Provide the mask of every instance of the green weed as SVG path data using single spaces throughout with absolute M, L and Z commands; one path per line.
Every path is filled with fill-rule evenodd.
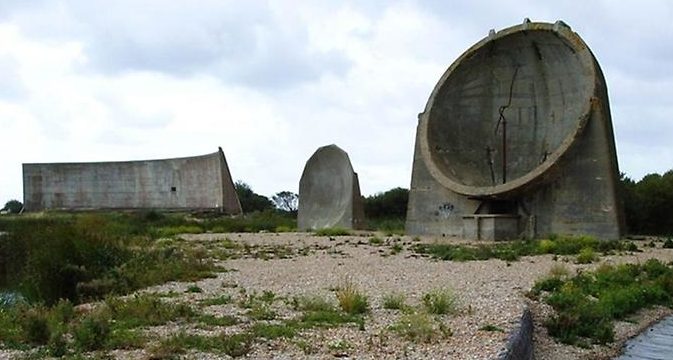
M 457 310 L 457 299 L 453 292 L 447 288 L 433 290 L 423 295 L 422 301 L 424 306 L 429 313 L 438 315 L 455 313 Z

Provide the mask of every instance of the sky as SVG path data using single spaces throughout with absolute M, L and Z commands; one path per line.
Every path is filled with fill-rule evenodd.
M 438 79 L 459 55 L 490 32 L 521 23 L 526 17 L 534 21 L 554 22 L 560 18 L 583 38 L 601 64 L 608 86 L 620 170 L 636 180 L 649 173 L 662 173 L 673 168 L 673 1 L 562 1 L 364 1 L 114 0 L 0 0 L 0 204 L 10 199 L 22 200 L 22 163 L 112 161 L 181 157 L 211 153 L 223 147 L 233 179 L 245 181 L 255 192 L 268 196 L 286 190 L 296 192 L 305 162 L 319 146 L 335 143 L 347 152 L 359 177 L 362 194 L 368 195 L 398 187 L 409 188 L 417 119 Z

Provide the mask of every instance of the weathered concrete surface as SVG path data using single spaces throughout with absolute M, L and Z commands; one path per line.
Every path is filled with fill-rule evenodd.
M 504 214 L 519 215 L 518 234 L 522 237 L 542 237 L 552 234 L 586 234 L 608 239 L 621 237 L 622 229 L 622 209 L 617 195 L 618 169 L 605 80 L 596 59 L 581 38 L 563 23 L 526 23 L 493 33 L 470 48 L 454 62 L 440 79 L 419 117 L 406 229 L 411 234 L 462 236 L 464 232 L 464 216 L 476 214 Z M 498 202 L 509 206 L 492 206 Z
M 240 214 L 241 209 L 224 154 L 220 148 L 217 152 L 201 156 L 156 160 L 114 162 L 23 164 L 24 196 L 24 207 L 29 211 L 48 209 L 82 210 L 93 209 L 217 209 L 230 214 Z
M 533 339 L 533 333 L 534 329 L 531 312 L 529 308 L 525 308 L 518 325 L 509 335 L 508 341 L 505 349 L 501 352 L 497 358 L 499 360 L 530 360 L 534 358 Z
M 673 316 L 670 316 L 649 328 L 644 332 L 636 337 L 628 341 L 624 349 L 624 353 L 615 359 L 619 360 L 636 359 L 665 360 L 673 358 Z
M 310 157 L 306 164 L 300 181 L 299 192 L 298 227 L 303 230 L 333 227 L 340 227 L 350 229 L 358 229 L 363 227 L 364 212 L 357 174 L 354 171 L 347 153 L 335 145 L 329 145 L 320 148 Z

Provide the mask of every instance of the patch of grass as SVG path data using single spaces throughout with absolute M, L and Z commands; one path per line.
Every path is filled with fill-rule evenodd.
M 217 326 L 226 327 L 234 325 L 239 322 L 237 318 L 230 315 L 216 316 L 208 314 L 206 315 L 202 315 L 197 318 L 198 322 L 211 326 Z
M 292 298 L 292 306 L 294 310 L 303 311 L 334 311 L 334 305 L 328 301 L 324 298 L 319 296 L 296 296 Z
M 295 328 L 287 324 L 277 324 L 255 323 L 252 327 L 250 331 L 253 336 L 267 339 L 286 338 L 291 338 L 295 336 L 297 332 Z
M 204 352 L 209 352 L 214 351 L 224 353 L 234 358 L 244 356 L 250 352 L 254 338 L 248 333 L 214 336 L 212 337 L 180 333 L 171 337 L 164 339 L 150 351 L 153 359 L 162 359 L 171 358 L 176 354 L 183 354 L 188 349 L 192 349 Z
M 276 227 L 275 231 L 276 233 L 280 233 L 291 232 L 296 231 L 296 229 L 289 226 L 282 225 L 277 227 Z
M 383 296 L 383 308 L 388 309 L 401 310 L 406 307 L 405 301 L 406 303 L 406 295 L 399 293 L 391 293 Z
M 331 351 L 343 352 L 352 348 L 352 344 L 346 340 L 342 339 L 334 339 L 336 340 L 332 340 L 327 343 L 327 348 Z
M 246 314 L 251 318 L 255 320 L 271 320 L 275 319 L 277 315 L 274 310 L 270 308 L 269 304 L 260 302 L 256 302 L 258 303 L 253 304 Z
M 203 306 L 224 305 L 228 304 L 232 302 L 232 296 L 228 294 L 224 294 L 217 297 L 205 299 L 199 301 L 199 304 Z
M 340 308 L 345 312 L 349 314 L 363 314 L 369 312 L 369 306 L 367 297 L 361 292 L 350 278 L 347 278 L 336 288 L 335 293 Z
M 134 329 L 116 329 L 113 327 L 110 332 L 106 342 L 105 349 L 123 349 L 127 350 L 134 349 L 140 349 L 144 348 L 147 342 L 147 338 L 142 331 Z
M 311 311 L 307 311 L 297 319 L 291 321 L 290 323 L 299 328 L 305 328 L 324 327 L 328 328 L 350 323 L 358 324 L 360 327 L 364 327 L 364 320 L 360 315 L 356 315 L 339 312 L 333 309 L 331 310 Z
M 351 231 L 347 229 L 338 227 L 328 227 L 330 228 L 326 228 L 315 230 L 314 234 L 318 236 L 346 236 L 351 235 Z
M 394 325 L 389 329 L 410 341 L 414 342 L 431 343 L 436 337 L 436 331 L 433 325 L 433 321 L 426 313 L 421 312 L 417 312 L 403 315 Z
M 181 234 L 196 234 L 203 233 L 204 229 L 200 226 L 195 224 L 185 225 L 167 226 L 156 228 L 154 231 L 154 236 L 160 238 L 168 237 L 172 237 Z
M 613 341 L 614 333 L 612 321 L 616 319 L 622 319 L 645 307 L 656 305 L 672 306 L 673 302 L 673 269 L 655 259 L 651 259 L 643 264 L 627 264 L 616 266 L 603 264 L 592 272 L 584 272 L 568 279 L 554 278 L 547 278 L 536 283 L 532 290 L 540 295 L 546 294 L 541 298 L 557 312 L 544 323 L 550 334 L 563 343 L 582 345 L 586 345 L 588 341 L 601 344 Z
M 416 243 L 410 249 L 419 254 L 426 254 L 438 259 L 453 261 L 465 261 L 484 260 L 495 258 L 507 261 L 514 261 L 524 256 L 547 254 L 562 255 L 577 255 L 584 249 L 590 249 L 595 252 L 606 254 L 616 251 L 632 251 L 627 241 L 602 241 L 586 236 L 578 236 L 576 237 L 550 237 L 549 239 L 537 240 L 516 241 L 486 245 L 463 245 L 438 243 L 428 244 Z
M 193 317 L 197 314 L 189 305 L 178 303 L 168 303 L 155 296 L 148 294 L 140 294 L 127 299 L 117 298 L 108 298 L 105 303 L 110 317 L 116 321 L 116 326 L 120 328 L 133 328 L 143 326 L 152 326 L 161 325 L 179 319 L 188 319 Z
M 576 261 L 579 264 L 586 264 L 591 263 L 597 260 L 599 258 L 598 257 L 592 248 L 583 248 L 577 256 Z
M 200 288 L 200 287 L 195 284 L 192 284 L 187 288 L 185 292 L 190 293 L 200 293 L 204 291 Z
M 483 326 L 478 329 L 482 331 L 495 332 L 504 332 L 502 333 L 506 332 L 501 328 L 492 324 L 487 324 Z
M 549 271 L 549 276 L 555 278 L 566 278 L 570 276 L 570 272 L 567 267 L 563 264 L 558 264 L 558 263 L 552 265 Z
M 369 238 L 368 243 L 375 246 L 383 244 L 383 239 L 379 238 L 381 237 L 374 236 L 374 237 Z
M 457 300 L 455 294 L 447 288 L 433 290 L 423 295 L 422 301 L 425 308 L 429 313 L 439 315 L 456 313 L 457 309 Z
M 395 255 L 399 253 L 403 250 L 403 246 L 401 244 L 395 243 L 391 248 L 391 254 Z
M 77 323 L 74 327 L 72 333 L 75 346 L 80 350 L 85 351 L 92 351 L 104 348 L 110 333 L 110 318 L 105 314 L 101 312 L 95 312 L 86 316 Z

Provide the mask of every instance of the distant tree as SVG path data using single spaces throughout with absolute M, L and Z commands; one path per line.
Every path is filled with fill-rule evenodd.
M 275 194 L 272 199 L 278 209 L 288 212 L 292 213 L 296 213 L 298 209 L 298 199 L 299 199 L 297 194 L 289 191 L 282 191 Z
M 669 236 L 673 235 L 673 169 L 663 175 L 655 174 L 648 174 L 639 181 L 635 182 L 629 178 L 622 174 L 620 178 L 620 193 L 623 199 L 626 222 L 629 232 L 634 233 L 652 235 L 665 235 Z
M 384 192 L 369 196 L 364 199 L 364 204 L 365 216 L 369 219 L 405 219 L 409 193 L 409 189 L 400 188 L 398 187 Z
M 248 184 L 240 180 L 235 182 L 235 189 L 242 207 L 243 212 L 246 213 L 257 211 L 262 211 L 272 209 L 274 208 L 274 203 L 266 197 L 255 193 Z
M 23 205 L 20 201 L 16 200 L 8 200 L 10 201 L 6 202 L 2 210 L 6 210 L 10 213 L 17 214 L 20 212 L 23 207 Z

